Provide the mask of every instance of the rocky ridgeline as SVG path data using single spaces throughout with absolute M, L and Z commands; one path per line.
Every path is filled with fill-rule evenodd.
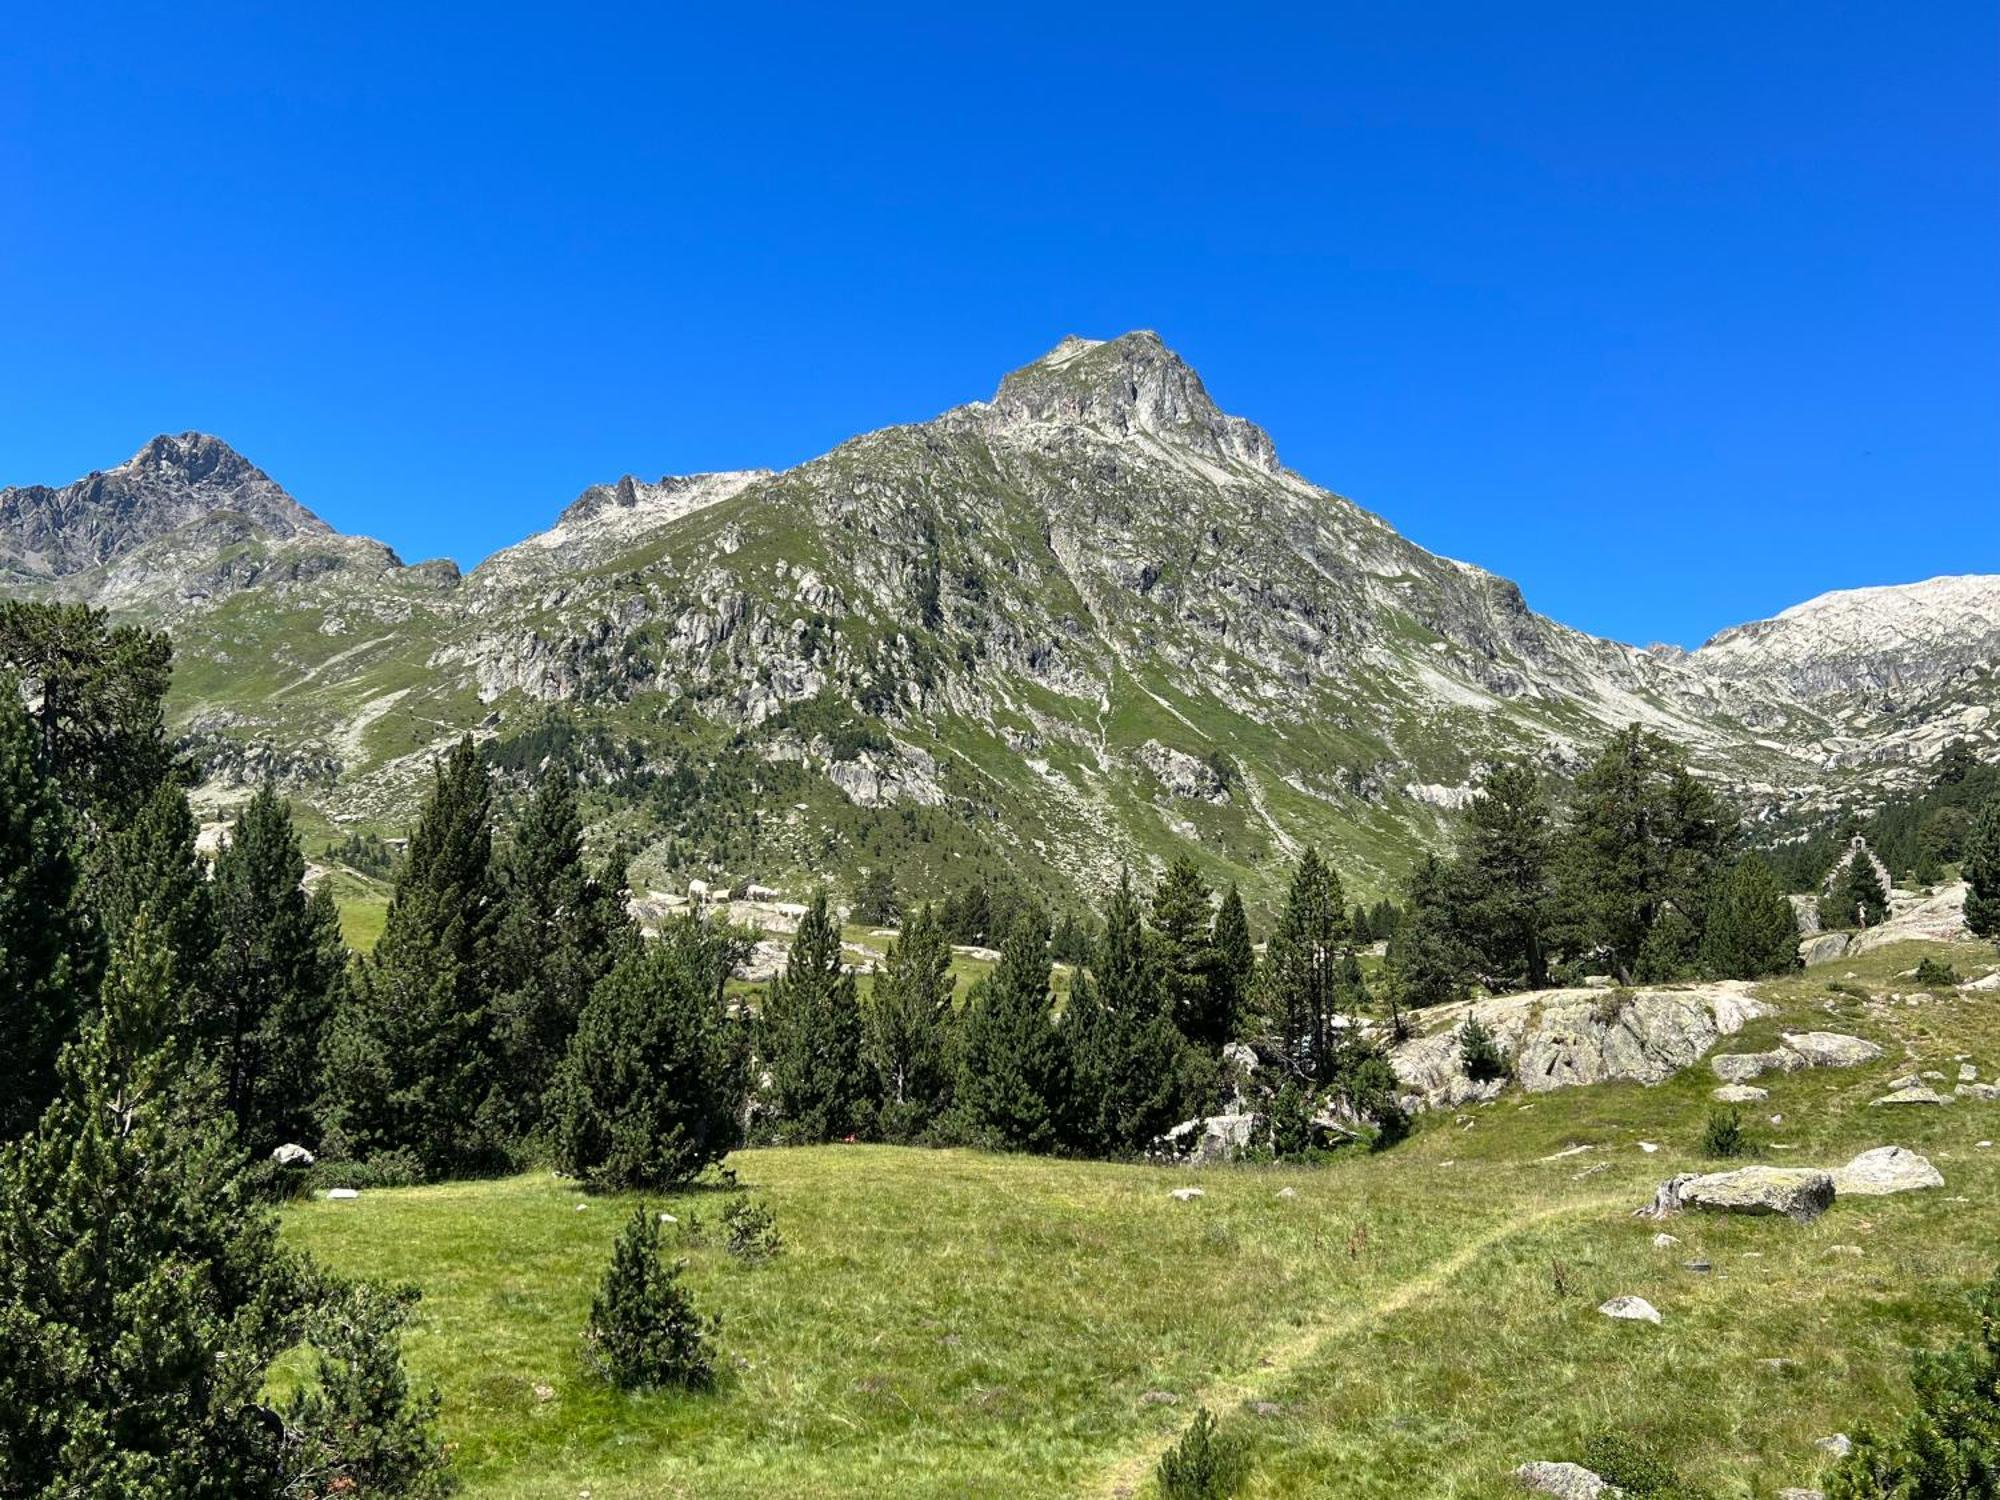
M 978 400 L 926 422 L 868 433 L 794 469 L 619 481 L 585 491 L 554 526 L 460 577 L 447 563 L 406 567 L 381 545 L 335 535 L 223 443 L 193 435 L 156 441 L 129 463 L 71 486 L 0 493 L 0 562 L 23 586 L 100 600 L 173 625 L 184 664 L 181 712 L 231 713 L 227 734 L 272 752 L 337 762 L 336 785 L 311 794 L 331 813 L 406 811 L 426 752 L 466 728 L 502 735 L 544 702 L 589 705 L 611 729 L 651 735 L 672 709 L 780 756 L 789 713 L 832 702 L 885 723 L 894 748 L 803 756 L 833 790 L 864 806 L 961 807 L 1011 861 L 1047 860 L 1080 884 L 1156 862 L 1161 843 L 1200 842 L 1254 885 L 1303 840 L 1319 841 L 1357 884 L 1385 885 L 1465 800 L 1467 759 L 1532 747 L 1555 770 L 1571 770 L 1610 729 L 1640 719 L 1691 745 L 1697 764 L 1758 808 L 1821 806 L 1861 785 L 1895 783 L 1930 736 L 1993 737 L 1994 683 L 1955 664 L 2000 654 L 1999 579 L 1873 592 L 1862 615 L 1895 623 L 1890 647 L 1855 625 L 1857 605 L 1822 601 L 1688 652 L 1644 651 L 1580 634 L 1534 613 L 1509 581 L 1423 551 L 1369 512 L 1283 468 L 1268 434 L 1218 407 L 1195 372 L 1150 332 L 1104 341 L 1068 339 Z M 1042 847 L 1007 840 L 1028 825 Z

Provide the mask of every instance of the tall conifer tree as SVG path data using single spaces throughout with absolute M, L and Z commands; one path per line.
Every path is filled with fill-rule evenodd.
M 936 906 L 926 904 L 907 917 L 899 939 L 890 946 L 883 971 L 877 977 L 865 1018 L 865 1055 L 875 1075 L 882 1132 L 891 1139 L 912 1139 L 928 1127 L 949 1103 L 951 1081 L 949 1064 L 955 978 L 951 971 L 952 949 Z
M 817 891 L 793 938 L 784 972 L 773 980 L 766 995 L 763 1018 L 763 1054 L 783 1132 L 792 1140 L 824 1141 L 849 1133 L 857 1125 L 857 1109 L 867 1092 L 862 1057 L 862 1017 L 854 980 L 843 967 L 839 928 L 830 914 L 826 892 Z
M 1027 907 L 1016 918 L 993 973 L 972 991 L 963 1021 L 954 1111 L 955 1128 L 969 1142 L 998 1149 L 1046 1151 L 1056 1148 L 1069 1107 L 1069 1072 L 1064 1044 L 1053 1019 L 1047 920 L 1039 911 Z
M 391 1149 L 410 1152 L 429 1175 L 485 1167 L 497 1159 L 500 1134 L 489 1103 L 495 1074 L 490 996 L 495 895 L 491 871 L 490 786 L 487 772 L 468 736 L 435 769 L 432 789 L 405 858 L 377 947 L 357 969 L 353 995 L 336 1016 L 328 1055 L 329 1133 L 341 1149 L 363 1158 Z
M 1261 1005 L 1271 1034 L 1295 1072 L 1308 1079 L 1323 1081 L 1338 1067 L 1339 1040 L 1334 1022 L 1341 1005 L 1344 961 L 1351 951 L 1349 923 L 1339 876 L 1309 846 L 1296 868 L 1279 921 L 1269 940 L 1261 974 Z
M 70 824 L 61 802 L 39 767 L 27 719 L 11 686 L 0 680 L 0 1142 L 26 1131 L 56 1092 L 56 1058 L 76 1022 L 95 951 L 94 939 L 76 904 L 76 873 L 70 854 Z

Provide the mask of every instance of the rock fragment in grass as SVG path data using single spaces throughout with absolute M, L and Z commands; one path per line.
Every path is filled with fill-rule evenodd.
M 1597 1473 L 1574 1463 L 1537 1461 L 1523 1464 L 1514 1471 L 1514 1478 L 1526 1489 L 1562 1500 L 1597 1500 L 1620 1493 Z
M 1881 1057 L 1884 1049 L 1878 1044 L 1846 1034 L 1827 1032 L 1783 1033 L 1780 1040 L 1784 1048 L 1798 1055 L 1807 1066 L 1818 1068 L 1841 1068 L 1858 1066 Z
M 1652 1242 L 1654 1248 L 1659 1249 L 1671 1248 L 1680 1244 L 1679 1238 L 1664 1232 L 1659 1232 L 1654 1235 Z
M 1961 1083 L 1953 1090 L 1956 1096 L 1970 1101 L 1988 1103 L 2000 1102 L 2000 1084 L 1986 1083 Z
M 1912 1105 L 1917 1106 L 1935 1106 L 1947 1104 L 1950 1100 L 1926 1086 L 1918 1085 L 1896 1089 L 1887 1095 L 1871 1101 L 1871 1107 Z
M 1927 1159 L 1900 1146 L 1884 1146 L 1864 1152 L 1832 1173 L 1836 1192 L 1839 1196 L 1879 1196 L 1945 1186 L 1945 1179 Z
M 1761 1087 L 1741 1083 L 1723 1085 L 1712 1090 L 1712 1098 L 1719 1102 L 1727 1104 L 1739 1104 L 1760 1102 L 1769 1098 L 1769 1091 Z
M 351 1188 L 334 1188 L 327 1191 L 326 1198 L 330 1200 L 340 1201 L 357 1199 L 360 1195 L 358 1190 Z
M 1963 1063 L 1958 1067 L 1957 1081 L 1961 1083 L 1970 1083 L 1976 1081 L 1978 1077 L 1978 1070 L 1972 1063 Z
M 1647 1299 L 1633 1295 L 1620 1295 L 1600 1305 L 1598 1310 L 1602 1315 L 1616 1320 L 1643 1321 L 1657 1325 L 1662 1322 L 1662 1315 Z
M 1836 1433 L 1815 1441 L 1815 1448 L 1837 1459 L 1846 1457 L 1852 1452 L 1853 1442 L 1846 1433 Z
M 1776 1500 L 1825 1500 L 1824 1491 L 1817 1489 L 1794 1487 L 1786 1487 L 1777 1491 Z
M 1191 1201 L 1205 1197 L 1205 1191 L 1196 1187 L 1183 1187 L 1172 1190 L 1171 1195 L 1175 1200 L 1183 1202 Z
M 1291 1200 L 1297 1197 L 1297 1190 L 1289 1185 L 1277 1191 L 1276 1197 L 1282 1200 Z
M 1139 1398 L 1142 1405 L 1176 1405 L 1180 1399 L 1176 1393 L 1160 1390 L 1148 1390 Z

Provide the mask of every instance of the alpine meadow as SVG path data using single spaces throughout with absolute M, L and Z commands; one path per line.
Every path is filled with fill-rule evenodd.
M 1996 24 L 1977 10 L 1554 15 L 1549 7 L 1041 13 L 533 12 L 505 1 L 481 11 L 26 15 L 0 69 L 0 179 L 17 214 L 0 281 L 0 885 L 0 1500 L 1643 1500 L 2000 1500 L 2000 432 Z

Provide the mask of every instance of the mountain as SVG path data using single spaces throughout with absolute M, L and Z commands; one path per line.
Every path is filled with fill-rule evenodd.
M 104 565 L 173 530 L 220 513 L 234 514 L 263 533 L 287 537 L 332 531 L 265 474 L 216 437 L 190 432 L 156 437 L 124 463 L 58 488 L 36 485 L 0 489 L 0 576 L 15 581 L 65 578 Z
M 1612 729 L 1639 720 L 1676 738 L 1757 817 L 1801 818 L 1914 781 L 1947 734 L 1995 737 L 2000 579 L 1976 577 L 1832 596 L 1724 633 L 1694 653 L 1605 642 L 1537 615 L 1507 579 L 1423 551 L 1369 512 L 1285 469 L 1263 430 L 1218 408 L 1196 373 L 1150 332 L 1101 342 L 1071 337 L 1002 381 L 992 399 L 859 437 L 794 469 L 619 481 L 585 490 L 550 530 L 495 555 L 462 579 L 448 563 L 405 567 L 381 545 L 328 532 L 272 484 L 263 512 L 189 477 L 92 516 L 78 484 L 63 491 L 67 533 L 103 542 L 26 581 L 171 624 L 181 654 L 174 709 L 208 771 L 208 801 L 274 773 L 335 824 L 397 828 L 408 816 L 429 755 L 467 728 L 492 739 L 498 764 L 523 769 L 557 753 L 583 766 L 600 830 L 639 842 L 638 877 L 653 884 L 720 873 L 780 884 L 891 861 L 916 894 L 1003 867 L 1053 892 L 1098 889 L 1126 865 L 1145 873 L 1181 850 L 1264 896 L 1303 841 L 1322 844 L 1360 890 L 1386 890 L 1421 848 L 1442 841 L 1485 760 L 1524 753 L 1567 773 Z M 0 540 L 8 557 L 48 557 L 33 545 L 10 490 Z

